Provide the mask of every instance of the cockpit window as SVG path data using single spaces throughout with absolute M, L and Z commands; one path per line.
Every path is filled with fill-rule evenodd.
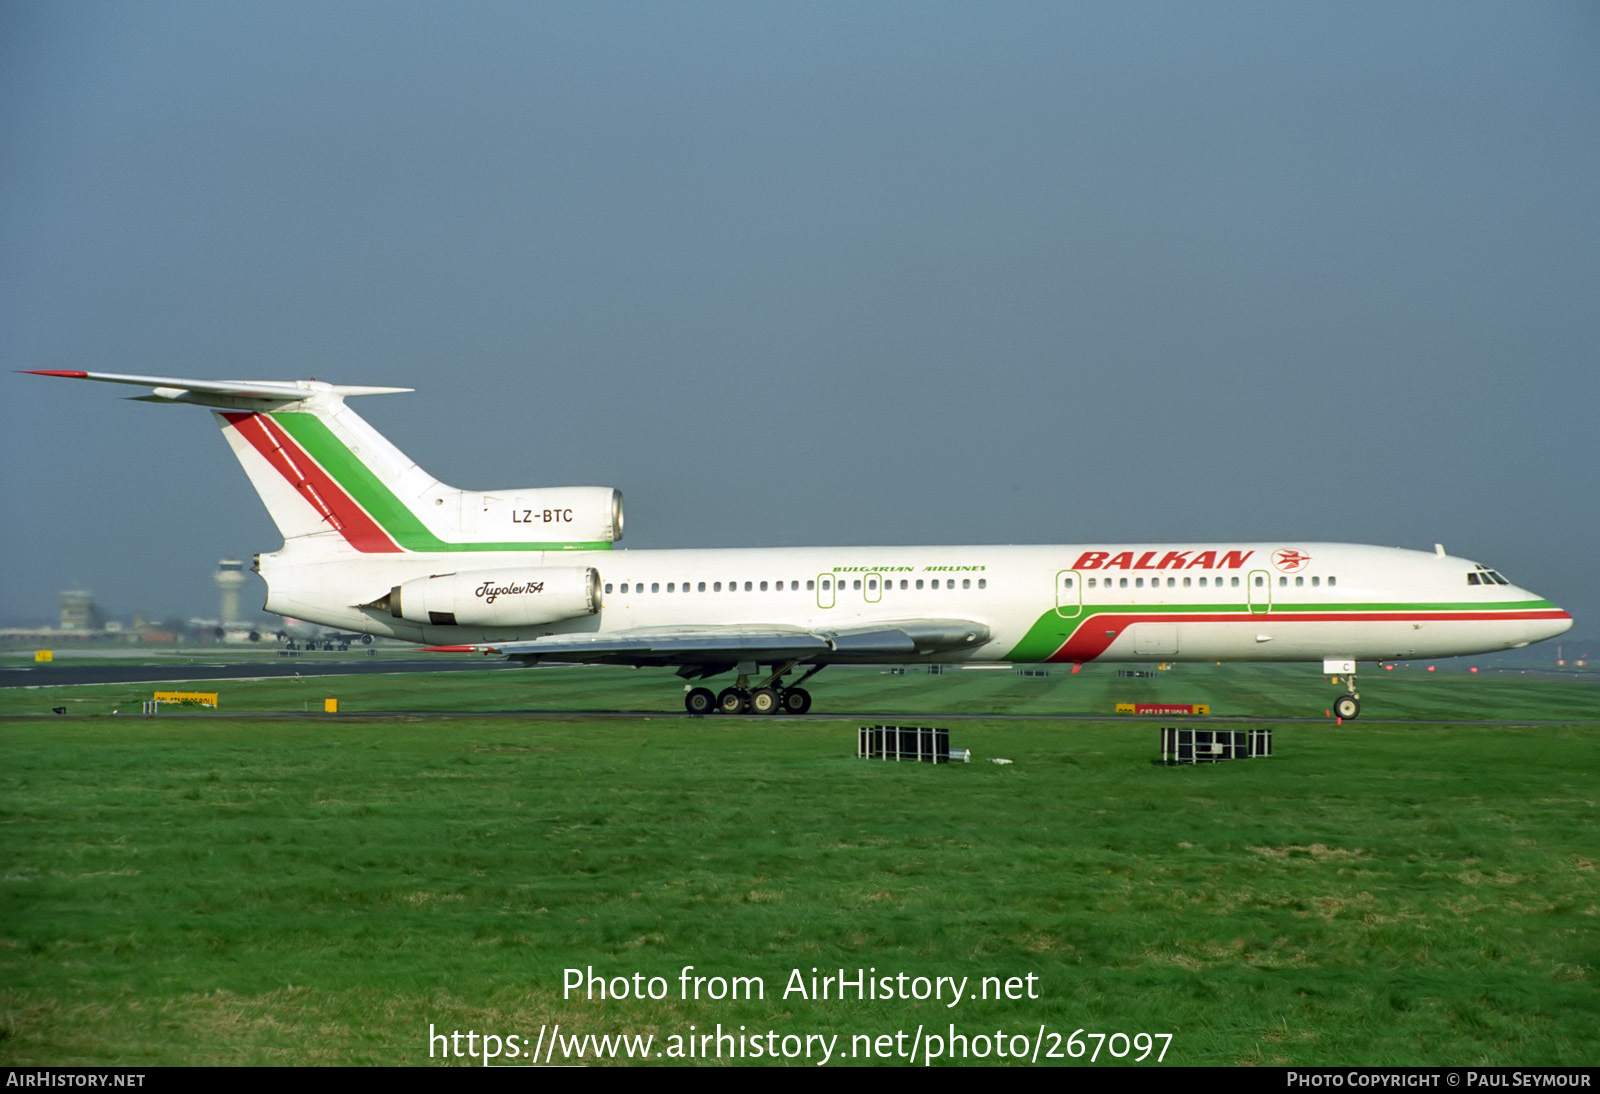
M 1478 564 L 1475 570 L 1467 575 L 1467 584 L 1472 585 L 1488 585 L 1492 584 L 1505 585 L 1510 584 L 1506 579 L 1495 571 Z

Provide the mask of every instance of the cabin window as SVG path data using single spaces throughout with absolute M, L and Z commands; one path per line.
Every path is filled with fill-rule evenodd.
M 1128 579 L 1125 577 L 1119 579 L 1119 586 L 1122 588 L 1128 588 Z
M 759 584 L 759 591 L 768 591 L 768 583 L 765 581 L 761 581 Z
M 870 578 L 868 581 L 868 591 L 876 591 L 878 587 L 878 583 L 876 578 Z
M 986 579 L 980 578 L 978 584 L 979 589 L 986 589 Z
M 1265 580 L 1262 576 L 1258 575 L 1254 579 L 1254 584 L 1257 588 L 1264 586 Z
M 1187 588 L 1191 587 L 1191 578 L 1187 577 L 1183 577 L 1183 587 Z
M 790 582 L 790 587 L 791 591 L 799 591 L 799 584 L 798 580 L 794 580 Z M 809 588 L 809 581 L 808 586 Z
M 1063 580 L 1064 587 L 1069 589 L 1073 587 L 1073 578 L 1070 576 L 1066 576 Z
M 626 594 L 629 592 L 629 583 L 622 583 L 620 589 L 621 593 Z
M 908 587 L 908 581 L 905 579 L 901 579 L 899 584 L 900 590 L 906 590 Z
M 1320 586 L 1320 576 L 1312 576 L 1311 583 L 1313 587 Z
M 853 590 L 861 590 L 861 579 L 852 579 L 852 586 Z
M 1295 579 L 1295 587 L 1303 587 L 1305 583 L 1303 576 L 1297 576 Z
M 808 579 L 806 583 L 806 589 L 809 591 L 815 591 L 815 584 L 814 580 Z
M 659 583 L 655 582 L 651 582 L 651 593 L 658 593 L 660 589 Z
M 604 587 L 604 593 L 609 594 L 613 592 L 613 587 L 612 583 L 606 583 Z
M 1288 583 L 1288 578 L 1284 576 L 1280 576 L 1279 581 L 1279 587 L 1287 587 Z
M 744 591 L 748 592 L 753 591 L 752 586 L 752 582 L 748 580 L 744 582 Z
M 1199 586 L 1203 588 L 1207 587 L 1208 583 L 1208 579 L 1204 576 L 1199 577 Z
M 714 591 L 718 592 L 722 591 L 722 584 L 720 581 L 714 583 Z
M 922 590 L 924 587 L 924 583 L 923 579 L 917 579 L 915 582 L 915 588 L 918 590 Z
M 1240 580 L 1238 576 L 1233 576 L 1230 581 L 1230 585 L 1235 588 L 1240 587 Z
M 671 593 L 675 591 L 675 584 L 669 582 L 667 586 L 667 592 Z
M 963 579 L 962 584 L 962 589 L 971 589 L 971 579 Z
M 1336 585 L 1337 580 L 1335 576 L 1330 576 L 1327 583 L 1330 587 Z

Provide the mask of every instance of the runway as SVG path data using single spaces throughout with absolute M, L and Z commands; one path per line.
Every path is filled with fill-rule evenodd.
M 219 718 L 272 721 L 325 718 L 349 721 L 543 719 L 589 721 L 687 720 L 694 718 L 753 720 L 777 728 L 816 722 L 850 721 L 862 724 L 929 724 L 979 721 L 1086 723 L 1170 724 L 1175 720 L 1217 726 L 1336 724 L 1326 716 L 1244 715 L 1172 716 L 1150 715 L 1117 715 L 1101 712 L 988 711 L 940 712 L 817 710 L 807 715 L 690 716 L 663 695 L 663 710 L 598 709 L 591 706 L 468 710 L 369 710 L 328 714 L 288 711 L 219 713 L 168 709 L 159 718 Z M 452 658 L 409 657 L 403 656 L 306 656 L 244 661 L 194 659 L 152 664 L 145 660 L 99 660 L 88 665 L 65 662 L 18 664 L 0 669 L 0 688 L 19 689 L 83 685 L 183 683 L 187 682 L 477 672 L 525 668 L 507 659 L 478 657 Z M 1433 717 L 1380 718 L 1369 715 L 1352 724 L 1437 725 L 1447 724 L 1489 727 L 1538 727 L 1593 726 L 1596 719 L 1556 720 L 1552 719 Z M 1525 670 L 1499 670 L 1507 675 L 1546 675 Z M 7 714 L 5 719 L 35 715 Z
M 398 660 L 385 658 L 326 660 L 306 658 L 285 658 L 280 660 L 253 662 L 189 662 L 170 664 L 108 664 L 76 665 L 50 662 L 0 669 L 0 688 L 132 683 L 180 682 L 184 681 L 307 677 L 401 673 L 433 673 L 523 668 L 520 664 L 502 659 L 476 659 L 454 660 L 432 659 Z

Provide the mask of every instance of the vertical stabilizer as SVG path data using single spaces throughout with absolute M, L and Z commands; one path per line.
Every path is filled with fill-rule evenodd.
M 312 381 L 207 381 L 71 371 L 44 371 L 37 374 L 146 386 L 153 390 L 139 401 L 184 403 L 212 408 L 228 442 L 289 545 L 302 549 L 369 554 L 579 550 L 606 549 L 622 535 L 621 493 L 605 487 L 531 488 L 497 491 L 465 491 L 445 485 L 417 465 L 344 403 L 348 396 L 404 392 L 412 389 L 344 386 Z

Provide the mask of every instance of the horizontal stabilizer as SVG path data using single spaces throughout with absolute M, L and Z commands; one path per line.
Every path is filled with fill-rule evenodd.
M 410 392 L 410 388 L 335 385 L 313 380 L 274 381 L 270 380 L 215 381 L 69 370 L 22 370 L 28 374 L 90 380 L 149 387 L 153 394 L 133 397 L 142 401 L 183 403 L 232 409 L 255 409 L 281 406 L 321 396 L 339 397 Z

